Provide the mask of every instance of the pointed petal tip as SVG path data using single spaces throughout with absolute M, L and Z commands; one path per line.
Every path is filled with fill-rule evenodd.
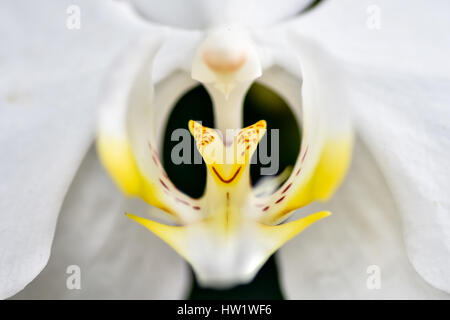
M 138 217 L 136 216 L 135 215 L 128 212 L 125 212 L 124 215 L 131 219 L 135 219 L 133 218 Z
M 145 227 L 151 231 L 153 231 L 152 229 L 153 224 L 159 224 L 151 220 L 138 216 L 128 212 L 125 212 L 125 216 L 134 221 L 140 224 Z
M 299 219 L 278 225 L 273 226 L 265 225 L 263 228 L 269 235 L 275 239 L 274 244 L 276 249 L 277 249 L 294 237 L 310 226 L 314 223 L 318 221 L 331 215 L 331 212 L 327 211 L 321 211 L 316 213 L 315 213 Z
M 321 211 L 309 215 L 303 218 L 292 221 L 285 224 L 283 224 L 280 226 L 287 225 L 285 226 L 290 225 L 293 231 L 294 230 L 298 233 L 302 231 L 312 224 L 318 221 L 331 215 L 332 213 L 329 211 Z

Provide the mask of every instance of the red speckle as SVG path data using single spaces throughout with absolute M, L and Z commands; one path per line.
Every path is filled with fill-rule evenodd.
M 196 210 L 200 210 L 201 209 L 200 206 L 193 206 L 193 209 Z
M 300 173 L 301 172 L 301 168 L 299 168 L 296 173 L 296 175 L 297 177 Z
M 287 186 L 286 187 L 282 192 L 283 193 L 285 193 L 292 185 L 292 183 L 291 183 Z
M 284 195 L 283 197 L 282 197 L 275 202 L 275 204 L 277 204 L 281 202 L 285 197 Z
M 165 188 L 168 190 L 170 189 L 168 187 L 160 178 L 159 181 L 163 186 Z
M 152 155 L 153 162 L 158 166 L 159 166 L 159 163 L 156 157 L 154 156 L 156 155 Z
M 304 153 L 301 159 L 301 162 L 303 162 L 307 154 L 308 150 L 308 146 L 306 146 L 305 149 Z
M 263 211 L 267 211 L 269 208 L 269 206 L 267 206 L 262 209 Z
M 188 205 L 190 204 L 188 202 L 184 200 L 179 198 L 175 198 L 176 200 L 177 201 L 183 204 Z

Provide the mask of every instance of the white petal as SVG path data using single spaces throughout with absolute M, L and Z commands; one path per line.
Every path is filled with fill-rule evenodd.
M 137 11 L 150 20 L 179 27 L 185 28 L 202 29 L 232 22 L 238 22 L 254 26 L 271 24 L 284 18 L 292 16 L 298 13 L 312 2 L 311 0 L 235 0 L 218 1 L 198 0 L 185 1 L 183 0 L 167 0 L 162 4 L 156 0 L 127 0 L 137 7 Z
M 448 31 L 450 27 L 450 20 L 447 15 L 450 10 L 450 2 L 445 0 L 437 1 L 415 0 L 344 0 L 340 1 L 324 1 L 312 10 L 302 15 L 286 25 L 317 41 L 335 56 L 352 63 L 360 63 L 368 66 L 386 68 L 430 75 L 445 76 L 450 74 L 450 64 L 446 63 L 450 52 L 450 41 L 448 41 Z M 375 28 L 373 22 L 379 18 L 379 29 Z
M 286 245 L 279 251 L 280 272 L 283 290 L 289 299 L 389 299 L 450 298 L 447 294 L 433 288 L 420 278 L 409 263 L 401 236 L 401 224 L 392 195 L 377 164 L 365 145 L 358 139 L 355 148 L 355 157 L 347 179 L 329 203 L 312 205 L 316 211 L 325 208 L 335 213 L 325 223 L 317 224 L 314 229 L 309 229 Z M 366 269 L 373 264 L 379 266 L 381 273 L 381 286 L 379 290 L 367 288 L 366 283 L 369 276 Z M 293 218 L 300 216 L 303 212 L 299 212 Z
M 353 96 L 353 105 L 357 129 L 375 156 L 395 198 L 402 220 L 408 256 L 415 268 L 424 279 L 437 288 L 450 292 L 450 220 L 449 215 L 450 207 L 448 196 L 450 172 L 448 168 L 450 131 L 448 126 L 449 112 L 448 106 L 449 102 L 448 93 L 450 85 L 448 57 L 450 53 L 450 44 L 446 39 L 446 32 L 449 28 L 450 21 L 446 15 L 449 9 L 449 2 L 432 3 L 425 1 L 378 1 L 374 4 L 380 11 L 381 24 L 379 30 L 368 28 L 366 24 L 370 14 L 371 1 L 347 1 L 339 3 L 328 1 L 291 25 L 319 42 L 337 57 L 347 61 L 352 67 L 347 66 L 346 76 Z M 407 9 L 408 15 L 399 13 Z
M 190 273 L 185 262 L 172 250 L 155 236 L 131 222 L 123 213 L 128 209 L 145 215 L 149 205 L 140 201 L 127 199 L 121 195 L 99 163 L 95 149 L 91 148 L 80 168 L 70 188 L 59 217 L 51 256 L 48 264 L 40 275 L 19 294 L 14 298 L 39 299 L 177 299 L 184 298 L 190 282 Z M 65 272 L 70 265 L 80 266 L 81 276 L 81 290 L 67 289 L 66 282 L 69 275 Z
M 127 32 L 136 27 L 131 24 L 118 24 L 117 21 L 126 22 L 128 18 L 120 20 L 123 15 L 122 6 L 100 6 L 90 1 L 78 3 L 83 13 L 81 29 L 71 31 L 66 28 L 67 4 L 52 2 L 29 3 L 13 2 L 3 3 L 0 12 L 0 36 L 2 43 L 0 50 L 1 75 L 0 80 L 0 142 L 3 156 L 1 161 L 0 210 L 0 298 L 5 298 L 18 292 L 41 271 L 48 259 L 57 216 L 66 191 L 77 168 L 93 137 L 96 97 L 104 68 L 127 40 Z
M 357 128 L 362 138 L 370 148 L 378 162 L 391 188 L 402 219 L 404 237 L 409 257 L 413 265 L 423 278 L 437 288 L 450 292 L 450 203 L 448 195 L 450 188 L 450 170 L 448 164 L 450 157 L 450 129 L 447 122 L 450 117 L 449 103 L 450 79 L 420 78 L 410 75 L 387 74 L 366 70 L 355 73 L 353 80 L 354 96 L 356 107 L 354 111 Z

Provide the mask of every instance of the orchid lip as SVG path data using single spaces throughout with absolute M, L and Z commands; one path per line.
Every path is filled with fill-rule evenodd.
M 123 89 L 123 82 L 117 82 L 110 93 L 118 91 L 122 93 L 121 99 L 106 97 L 102 105 L 101 123 L 98 145 L 100 156 L 106 168 L 126 194 L 139 197 L 166 213 L 165 218 L 177 225 L 165 224 L 129 214 L 127 216 L 148 229 L 167 243 L 191 264 L 197 275 L 211 286 L 217 285 L 216 279 L 226 279 L 227 283 L 248 281 L 272 254 L 285 243 L 317 221 L 328 216 L 330 212 L 322 211 L 291 222 L 284 223 L 295 210 L 317 200 L 326 200 L 334 191 L 344 175 L 350 159 L 352 141 L 344 113 L 340 110 L 336 117 L 329 121 L 331 110 L 324 109 L 328 101 L 321 101 L 323 90 L 316 91 L 315 73 L 302 65 L 302 75 L 266 70 L 259 80 L 270 79 L 275 89 L 288 98 L 289 104 L 297 110 L 296 115 L 301 114 L 303 134 L 299 153 L 291 174 L 282 186 L 272 193 L 259 196 L 251 184 L 250 173 L 251 160 L 261 140 L 267 131 L 267 122 L 262 120 L 239 130 L 232 140 L 225 143 L 219 132 L 242 127 L 241 111 L 248 88 L 261 73 L 261 64 L 253 43 L 247 43 L 247 60 L 236 72 L 229 75 L 234 87 L 229 99 L 224 98 L 222 92 L 213 88 L 217 85 L 229 85 L 219 73 L 213 73 L 201 58 L 204 51 L 219 48 L 227 30 L 223 30 L 211 35 L 210 40 L 199 50 L 192 69 L 191 77 L 203 83 L 212 96 L 217 128 L 208 128 L 193 120 L 188 122 L 188 128 L 207 167 L 206 190 L 201 198 L 195 199 L 181 192 L 168 178 L 159 160 L 155 132 L 158 127 L 160 103 L 157 90 L 153 91 L 151 75 L 152 59 L 149 51 L 143 50 L 130 56 L 126 63 L 119 66 L 115 79 L 132 78 L 140 81 L 129 81 L 129 88 Z M 240 36 L 241 45 L 247 40 L 246 36 Z M 273 179 L 271 185 L 279 184 L 279 180 Z M 343 121 L 334 121 L 338 115 Z

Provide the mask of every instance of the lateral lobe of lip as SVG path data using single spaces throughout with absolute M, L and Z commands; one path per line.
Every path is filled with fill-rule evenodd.
M 220 175 L 215 168 L 216 167 L 212 167 L 212 169 L 213 171 L 222 182 L 227 184 L 233 181 L 236 177 L 240 171 L 241 169 L 241 167 L 238 168 L 234 174 L 230 179 L 223 179 Z

